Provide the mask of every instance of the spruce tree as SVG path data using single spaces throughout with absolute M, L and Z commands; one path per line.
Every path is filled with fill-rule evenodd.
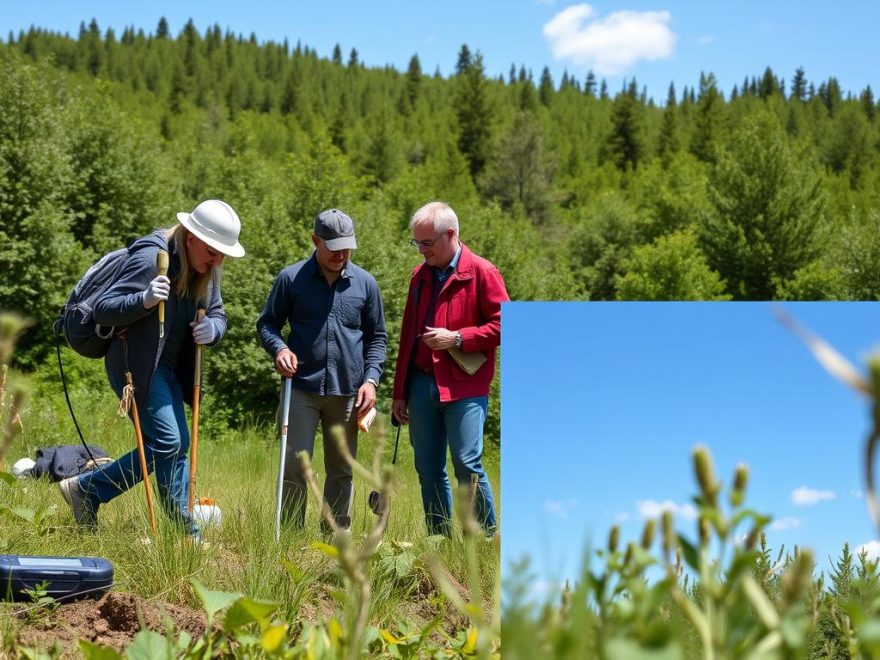
M 635 79 L 633 79 L 625 92 L 620 93 L 614 100 L 611 119 L 612 127 L 605 144 L 604 156 L 606 160 L 610 160 L 622 171 L 636 168 L 639 162 L 644 158 L 645 150 L 643 131 L 643 107 L 637 99 L 637 88 Z
M 876 107 L 873 93 L 869 84 L 861 93 L 859 99 L 863 110 L 869 121 L 873 121 L 876 111 Z
M 807 87 L 807 83 L 804 70 L 801 66 L 796 71 L 794 76 L 792 79 L 792 85 L 790 99 L 799 101 L 803 101 L 806 99 Z
M 342 52 L 339 43 L 336 43 L 333 50 L 332 55 L 332 62 L 337 65 L 342 66 Z
M 668 165 L 673 155 L 680 150 L 680 139 L 678 134 L 677 107 L 674 83 L 670 83 L 667 96 L 666 106 L 663 113 L 663 120 L 658 141 L 658 154 L 661 158 L 665 166 Z
M 414 106 L 418 97 L 421 84 L 422 75 L 420 62 L 417 54 L 414 54 L 409 61 L 406 77 L 406 94 L 410 107 Z
M 470 65 L 461 72 L 457 85 L 456 102 L 455 104 L 459 130 L 458 146 L 467 159 L 470 167 L 471 174 L 475 177 L 483 171 L 489 155 L 491 131 L 490 126 L 491 112 L 488 94 L 488 84 L 485 78 L 482 56 L 478 51 Z
M 739 300 L 767 300 L 776 298 L 782 285 L 793 278 L 796 272 L 816 259 L 820 251 L 815 232 L 826 217 L 826 205 L 819 175 L 811 153 L 801 146 L 791 145 L 776 117 L 768 111 L 747 119 L 732 137 L 729 149 L 720 153 L 718 163 L 710 174 L 709 193 L 712 209 L 705 219 L 701 239 L 711 267 L 726 280 L 729 292 Z
M 724 110 L 723 99 L 717 89 L 715 76 L 711 72 L 707 75 L 701 73 L 700 80 L 700 94 L 698 99 L 693 138 L 691 144 L 691 151 L 696 157 L 705 162 L 714 163 L 721 145 L 723 130 Z
M 463 44 L 459 52 L 456 65 L 456 75 L 461 75 L 467 71 L 471 67 L 473 60 L 470 50 L 467 44 Z
M 594 97 L 596 94 L 596 79 L 594 74 L 592 70 L 589 70 L 586 77 L 585 81 L 584 94 L 589 97 Z
M 549 107 L 551 105 L 554 92 L 554 84 L 548 67 L 545 66 L 542 71 L 538 90 L 539 100 L 545 107 Z
M 775 75 L 769 67 L 767 67 L 762 77 L 759 87 L 758 93 L 761 98 L 766 99 L 773 95 L 782 93 L 781 92 L 780 84 Z

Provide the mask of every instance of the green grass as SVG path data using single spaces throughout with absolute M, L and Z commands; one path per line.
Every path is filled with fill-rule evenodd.
M 305 530 L 285 530 L 279 543 L 274 541 L 274 517 L 279 441 L 272 426 L 223 430 L 222 420 L 211 420 L 211 398 L 205 397 L 201 413 L 197 496 L 213 497 L 223 512 L 220 528 L 206 527 L 202 532 L 211 545 L 206 549 L 190 547 L 157 506 L 158 536 L 148 545 L 149 526 L 142 483 L 100 508 L 97 533 L 78 530 L 56 484 L 45 481 L 21 481 L 10 487 L 0 481 L 3 504 L 32 510 L 49 507 L 40 525 L 8 514 L 0 514 L 0 550 L 4 553 L 104 557 L 115 567 L 115 590 L 129 592 L 154 601 L 197 607 L 197 601 L 189 580 L 195 577 L 209 589 L 240 592 L 251 597 L 281 602 L 283 617 L 292 624 L 321 621 L 342 609 L 346 582 L 333 559 L 311 545 L 317 541 L 329 541 L 320 534 L 318 503 L 310 497 Z M 437 612 L 439 588 L 423 560 L 429 555 L 438 556 L 454 580 L 468 587 L 471 574 L 458 520 L 451 540 L 426 537 L 418 480 L 414 469 L 412 452 L 405 427 L 401 435 L 391 513 L 383 544 L 369 565 L 373 591 L 369 624 L 395 630 L 401 622 L 423 627 Z M 102 446 L 115 458 L 135 447 L 132 424 L 116 414 L 117 399 L 90 366 L 71 394 L 79 421 L 88 442 Z M 24 432 L 16 438 L 6 458 L 9 464 L 41 447 L 79 442 L 57 383 L 37 378 L 34 394 L 22 414 Z M 485 612 L 492 620 L 499 565 L 500 543 L 476 543 L 478 586 Z M 351 539 L 358 545 L 376 521 L 366 501 L 372 486 L 356 475 Z M 357 458 L 368 467 L 372 466 L 379 437 L 376 424 L 371 435 L 361 434 Z M 485 462 L 497 498 L 499 491 L 499 464 L 497 455 L 487 455 Z M 322 440 L 318 439 L 313 463 L 321 478 L 323 474 Z M 384 446 L 384 462 L 389 464 L 395 438 L 388 432 Z M 447 628 L 467 624 L 466 617 L 446 616 Z

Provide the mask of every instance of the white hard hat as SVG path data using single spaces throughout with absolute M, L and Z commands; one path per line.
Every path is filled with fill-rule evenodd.
M 202 241 L 224 254 L 231 257 L 240 257 L 245 254 L 245 250 L 238 241 L 241 225 L 238 215 L 227 203 L 219 200 L 207 200 L 200 203 L 191 213 L 181 212 L 177 213 L 177 219 L 185 228 Z

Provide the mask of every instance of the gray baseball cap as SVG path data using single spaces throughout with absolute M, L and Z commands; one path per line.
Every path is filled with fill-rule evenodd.
M 357 245 L 355 237 L 354 222 L 346 213 L 337 209 L 328 209 L 318 214 L 315 219 L 314 228 L 314 233 L 325 242 L 327 248 L 332 251 L 347 249 L 356 249 Z

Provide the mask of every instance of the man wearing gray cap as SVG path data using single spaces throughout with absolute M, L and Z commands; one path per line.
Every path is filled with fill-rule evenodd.
M 324 495 L 339 526 L 346 529 L 350 527 L 353 493 L 351 467 L 336 448 L 329 429 L 338 424 L 344 427 L 349 450 L 356 456 L 358 422 L 375 404 L 377 386 L 384 369 L 387 339 L 382 301 L 375 277 L 350 261 L 351 251 L 357 247 L 353 220 L 340 209 L 327 209 L 316 216 L 312 238 L 315 250 L 311 257 L 283 269 L 275 281 L 257 325 L 260 341 L 282 375 L 293 379 L 282 502 L 284 518 L 296 528 L 304 526 L 307 486 L 296 455 L 301 450 L 312 456 L 318 423 L 322 425 L 326 476 Z M 286 323 L 290 329 L 286 342 L 280 332 Z

